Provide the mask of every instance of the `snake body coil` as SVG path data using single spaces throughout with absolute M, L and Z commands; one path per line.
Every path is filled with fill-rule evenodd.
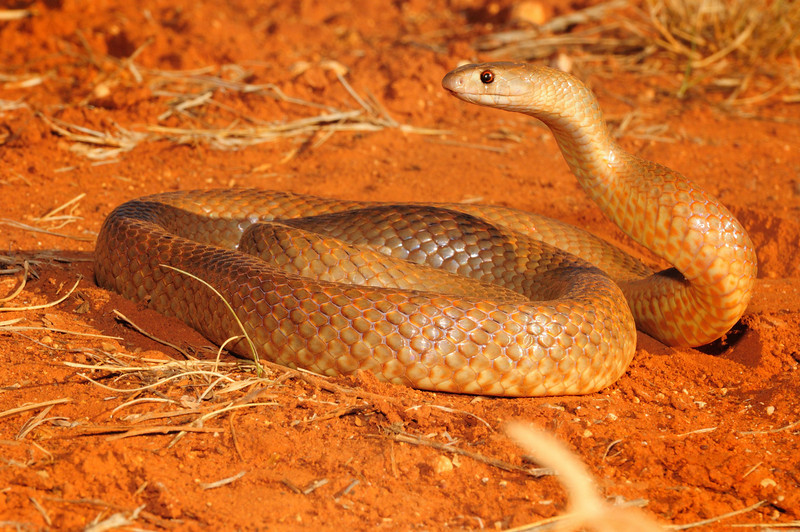
M 443 87 L 462 100 L 532 115 L 550 126 L 571 169 L 589 195 L 627 234 L 675 266 L 656 274 L 621 251 L 578 228 L 540 216 L 501 207 L 452 204 L 418 205 L 369 204 L 258 190 L 219 190 L 166 193 L 130 201 L 112 211 L 99 234 L 96 251 L 97 283 L 182 320 L 218 344 L 243 333 L 223 301 L 204 284 L 172 268 L 178 268 L 208 282 L 230 303 L 264 359 L 333 376 L 366 369 L 384 380 L 424 389 L 478 394 L 520 396 L 591 393 L 616 381 L 626 369 L 635 351 L 635 326 L 671 345 L 698 346 L 720 337 L 740 318 L 750 299 L 757 267 L 753 246 L 740 224 L 722 205 L 676 172 L 626 153 L 610 137 L 593 94 L 574 77 L 548 68 L 509 62 L 461 66 L 443 78 Z M 232 348 L 242 355 L 252 356 L 246 343 L 238 340 Z

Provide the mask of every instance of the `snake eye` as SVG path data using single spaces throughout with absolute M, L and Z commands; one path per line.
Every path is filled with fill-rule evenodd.
M 490 70 L 486 70 L 480 73 L 480 80 L 485 84 L 489 84 L 493 82 L 494 80 L 494 75 L 492 71 Z

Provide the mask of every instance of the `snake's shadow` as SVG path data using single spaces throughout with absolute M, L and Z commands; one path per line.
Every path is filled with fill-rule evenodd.
M 718 340 L 702 346 L 690 348 L 704 354 L 716 357 L 721 357 L 748 367 L 755 367 L 760 364 L 763 351 L 763 346 L 758 332 L 750 327 L 747 315 L 744 316 L 731 330 Z M 637 347 L 643 349 L 656 356 L 671 356 L 675 352 L 673 348 L 638 330 L 638 338 Z
M 757 367 L 761 362 L 763 351 L 763 345 L 759 333 L 748 325 L 748 316 L 746 315 L 736 323 L 733 328 L 720 338 L 709 344 L 696 348 L 699 352 L 714 356 L 720 356 L 749 367 Z

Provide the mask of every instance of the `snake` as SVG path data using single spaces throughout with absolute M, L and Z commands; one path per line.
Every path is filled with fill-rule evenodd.
M 382 381 L 433 391 L 516 397 L 594 393 L 611 385 L 625 373 L 636 351 L 637 329 L 671 346 L 697 347 L 722 337 L 738 322 L 751 298 L 757 270 L 754 246 L 743 227 L 719 201 L 677 172 L 627 152 L 612 138 L 593 91 L 569 73 L 534 64 L 498 62 L 460 66 L 443 77 L 443 88 L 458 99 L 481 106 L 527 114 L 550 128 L 568 165 L 587 194 L 622 231 L 670 265 L 657 271 L 584 229 L 511 207 L 462 203 L 387 203 L 351 201 L 272 190 L 232 189 L 172 191 L 134 199 L 115 208 L 104 222 L 96 243 L 95 277 L 99 285 L 183 322 L 239 355 L 330 376 L 369 372 Z

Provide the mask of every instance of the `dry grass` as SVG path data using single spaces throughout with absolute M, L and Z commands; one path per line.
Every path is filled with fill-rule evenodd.
M 677 94 L 681 98 L 694 86 L 706 83 L 711 87 L 729 91 L 727 104 L 765 102 L 785 87 L 800 88 L 797 64 L 791 65 L 788 70 L 779 60 L 783 55 L 794 60 L 800 44 L 800 4 L 792 1 L 778 0 L 767 2 L 752 0 L 647 0 L 648 23 L 658 33 L 642 33 L 645 37 L 685 66 L 683 82 Z M 739 100 L 739 95 L 749 89 L 755 75 L 759 73 L 776 78 L 771 87 L 759 95 Z
M 107 98 L 134 86 L 147 86 L 153 97 L 163 103 L 165 110 L 156 117 L 156 121 L 130 127 L 114 124 L 114 131 L 101 131 L 37 113 L 50 129 L 73 143 L 69 149 L 94 161 L 109 161 L 145 142 L 164 140 L 176 144 L 205 144 L 215 149 L 234 150 L 282 139 L 301 139 L 302 145 L 289 152 L 283 162 L 302 151 L 317 147 L 338 131 L 372 132 L 390 128 L 406 133 L 440 135 L 445 131 L 402 124 L 394 119 L 372 94 L 361 95 L 346 79 L 347 69 L 341 64 L 331 61 L 322 61 L 315 66 L 331 73 L 356 106 L 342 108 L 290 96 L 274 83 L 254 84 L 246 81 L 257 76 L 241 65 L 231 64 L 188 71 L 171 71 L 143 68 L 135 63 L 135 58 L 149 43 L 143 45 L 125 60 L 95 55 L 84 38 L 83 44 L 90 63 L 101 72 L 101 81 L 79 105 L 87 105 L 95 98 Z M 251 103 L 261 99 L 264 105 L 256 105 L 267 116 L 274 115 L 275 104 L 281 108 L 280 114 L 290 117 L 282 120 L 265 120 L 240 108 L 245 97 Z M 306 64 L 302 68 L 311 68 L 315 65 Z
M 719 90 L 725 94 L 725 105 L 755 105 L 780 99 L 787 102 L 798 102 L 800 91 L 800 68 L 796 62 L 800 42 L 800 3 L 786 0 L 654 0 L 626 1 L 614 0 L 554 19 L 538 27 L 504 31 L 481 37 L 474 45 L 477 49 L 498 58 L 562 61 L 564 56 L 578 67 L 613 65 L 651 75 L 663 73 L 683 73 L 682 81 L 673 93 L 679 98 Z
M 32 410 L 38 410 L 43 408 L 48 409 L 55 405 L 66 403 L 71 401 L 71 399 L 65 398 L 57 399 L 35 404 L 26 404 L 19 407 L 0 412 L 0 418 L 17 415 Z
M 130 151 L 140 143 L 148 138 L 146 134 L 126 129 L 115 124 L 116 131 L 110 132 L 106 131 L 102 132 L 46 116 L 40 113 L 39 117 L 55 132 L 66 138 L 75 142 L 69 149 L 75 153 L 96 161 L 103 161 L 115 158 L 121 154 Z
M 749 0 L 646 0 L 650 23 L 660 36 L 652 41 L 663 49 L 690 61 L 693 68 L 704 68 L 727 58 L 736 59 L 748 64 L 774 60 L 784 53 L 796 53 L 798 45 L 797 37 L 800 33 L 800 5 L 793 1 L 779 0 L 768 2 Z
M 105 351 L 91 354 L 92 362 L 87 364 L 64 362 L 67 366 L 86 371 L 77 374 L 95 385 L 119 395 L 133 397 L 115 407 L 111 413 L 120 423 L 79 426 L 78 433 L 85 435 L 109 434 L 109 440 L 156 434 L 176 434 L 167 447 L 173 446 L 189 432 L 226 432 L 223 427 L 208 427 L 206 423 L 222 415 L 233 411 L 258 407 L 279 406 L 277 402 L 263 399 L 264 394 L 276 383 L 276 379 L 253 376 L 253 364 L 212 360 L 162 360 Z M 125 411 L 145 404 L 161 404 L 163 408 L 157 411 L 150 405 L 147 410 L 123 415 Z
M 153 124 L 144 127 L 153 139 L 164 139 L 181 144 L 207 143 L 216 149 L 238 149 L 257 144 L 291 137 L 315 138 L 314 146 L 318 146 L 332 134 L 338 131 L 376 131 L 387 128 L 397 128 L 405 132 L 427 134 L 440 132 L 400 124 L 394 120 L 373 96 L 363 97 L 352 88 L 339 67 L 335 74 L 337 80 L 357 104 L 357 108 L 343 109 L 288 96 L 275 84 L 256 85 L 244 82 L 252 74 L 237 65 L 227 65 L 228 76 L 233 72 L 233 80 L 200 72 L 186 73 L 151 70 L 139 70 L 150 77 L 150 85 L 155 95 L 168 97 L 168 110 L 158 117 L 161 121 L 173 116 L 184 117 L 191 127 L 171 127 Z M 308 110 L 319 110 L 319 114 L 286 121 L 264 121 L 251 115 L 238 114 L 237 119 L 223 127 L 212 127 L 199 118 L 198 109 L 206 107 L 214 107 L 235 113 L 231 107 L 215 100 L 216 93 L 222 91 L 259 96 L 286 104 L 292 108 L 291 114 L 308 114 Z
M 16 253 L 8 255 L 0 254 L 0 312 L 5 310 L 12 311 L 26 311 L 33 310 L 37 307 L 25 306 L 9 307 L 8 303 L 17 298 L 24 290 L 29 279 L 39 277 L 38 269 L 44 264 L 81 262 L 93 260 L 88 258 L 83 259 L 69 258 L 61 255 L 56 251 L 46 250 L 41 252 L 31 253 Z M 68 297 L 77 286 L 77 282 L 66 296 L 53 303 L 48 303 L 37 308 L 44 308 L 57 305 Z M 0 326 L 7 325 L 0 321 Z M 0 219 L 0 224 L 4 223 Z
M 27 311 L 36 310 L 54 307 L 58 305 L 70 297 L 77 287 L 81 279 L 79 278 L 68 292 L 63 296 L 55 301 L 43 304 L 36 305 L 14 306 L 0 306 L 0 311 L 22 312 Z M 13 300 L 23 290 L 15 288 L 13 297 L 9 296 L 4 299 L 4 303 Z M 26 277 L 28 271 L 26 266 L 25 273 Z
M 18 229 L 81 241 L 94 241 L 95 237 L 88 235 L 78 235 L 61 233 L 59 230 L 72 223 L 77 222 L 83 219 L 79 214 L 80 208 L 80 201 L 86 196 L 82 192 L 81 194 L 54 208 L 41 216 L 29 218 L 34 224 L 30 224 L 7 218 L 0 218 L 0 225 L 7 225 Z

